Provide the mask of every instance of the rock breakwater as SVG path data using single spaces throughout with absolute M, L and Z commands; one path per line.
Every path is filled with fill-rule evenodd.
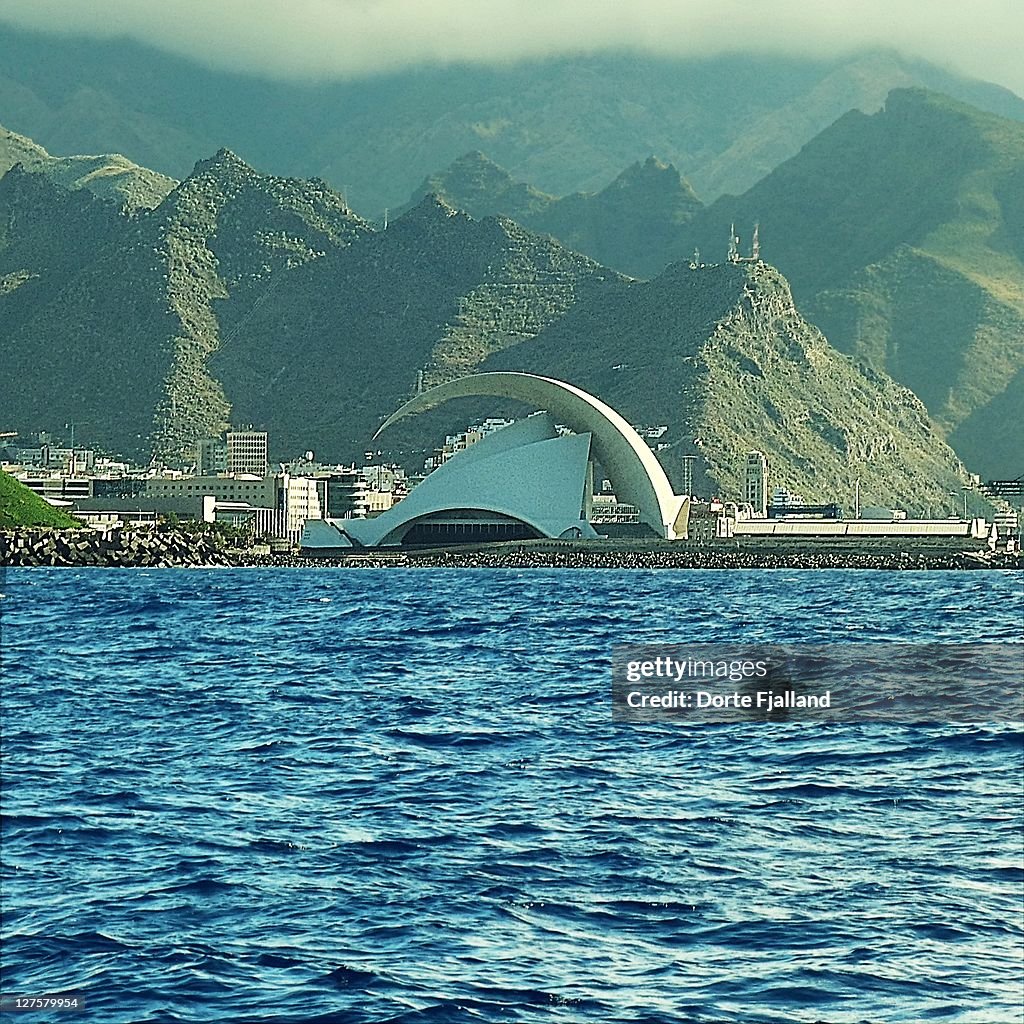
M 564 568 L 571 569 L 833 569 L 934 570 L 1017 569 L 1024 568 L 1019 554 L 979 552 L 778 552 L 691 550 L 674 551 L 599 550 L 591 551 L 450 551 L 365 554 L 328 558 L 285 556 L 258 556 L 246 559 L 244 564 L 265 567 L 280 566 L 354 568 L 471 568 L 494 569 Z
M 103 532 L 86 529 L 53 529 L 39 528 L 0 532 L 0 566 L 131 567 L 194 567 L 231 565 L 223 540 L 213 533 L 191 534 L 170 527 L 157 527 L 145 529 L 116 528 Z
M 131 567 L 151 568 L 172 567 L 352 568 L 603 569 L 834 569 L 931 570 L 1024 569 L 1020 552 L 928 550 L 791 550 L 777 551 L 678 547 L 671 545 L 647 549 L 627 546 L 503 547 L 365 552 L 329 557 L 260 553 L 255 549 L 229 548 L 224 538 L 214 532 L 193 533 L 166 526 L 151 528 L 120 528 L 101 533 L 86 529 L 33 528 L 0 533 L 0 566 Z

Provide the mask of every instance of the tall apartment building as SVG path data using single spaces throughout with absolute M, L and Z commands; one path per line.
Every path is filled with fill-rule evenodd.
M 250 474 L 261 477 L 266 476 L 268 469 L 268 432 L 248 430 L 249 431 L 229 431 L 226 436 L 227 440 L 227 472 L 231 474 Z
M 745 469 L 744 501 L 751 505 L 755 516 L 763 518 L 767 517 L 768 496 L 767 492 L 768 480 L 767 459 L 763 453 L 755 450 L 748 453 L 746 460 Z

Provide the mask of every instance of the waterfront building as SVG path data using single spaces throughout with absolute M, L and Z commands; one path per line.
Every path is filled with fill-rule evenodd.
M 897 539 L 961 539 L 966 541 L 991 540 L 993 546 L 999 535 L 998 529 L 983 518 L 965 519 L 952 518 L 935 520 L 894 519 L 886 520 L 854 519 L 850 520 L 823 518 L 788 519 L 784 518 L 736 520 L 732 535 L 738 538 L 799 538 L 807 540 L 837 538 L 868 540 Z
M 518 400 L 544 410 L 490 432 L 450 455 L 397 505 L 372 519 L 338 519 L 329 500 L 327 520 L 309 522 L 302 538 L 303 548 L 311 552 L 351 547 L 457 543 L 550 537 L 598 537 L 591 523 L 595 464 L 601 465 L 625 511 L 629 506 L 634 529 L 653 537 L 673 539 L 685 536 L 688 499 L 674 494 L 661 465 L 642 437 L 616 412 L 588 393 L 563 382 L 530 374 L 498 372 L 473 375 L 444 384 L 416 396 L 385 422 L 378 434 L 398 420 L 455 398 L 486 396 Z
M 687 541 L 692 546 L 704 547 L 726 539 L 733 535 L 733 529 L 738 513 L 738 507 L 733 503 L 726 503 L 716 500 L 691 502 L 688 521 Z
M 682 493 L 692 497 L 694 492 L 694 482 L 693 465 L 699 456 L 691 453 L 682 455 Z
M 15 448 L 15 461 L 22 466 L 41 469 L 56 469 L 72 475 L 80 475 L 93 471 L 96 462 L 95 451 L 91 449 L 74 447 L 56 447 L 45 443 L 35 448 Z
M 92 497 L 97 498 L 136 499 L 146 493 L 147 481 L 145 477 L 137 475 L 120 475 L 93 479 Z
M 254 536 L 282 540 L 298 539 L 299 531 L 289 531 L 287 512 L 278 508 L 254 506 L 245 502 L 219 501 L 211 496 L 207 496 L 202 499 L 202 519 L 206 522 L 220 522 L 250 533 Z
M 360 472 L 367 485 L 366 499 L 368 506 L 368 515 L 375 515 L 387 510 L 406 496 L 409 490 L 409 483 L 404 469 L 398 465 L 388 464 L 363 465 Z
M 94 481 L 91 477 L 75 476 L 64 473 L 43 474 L 22 472 L 15 474 L 16 479 L 46 500 L 64 502 L 92 497 Z
M 515 420 L 491 417 L 485 419 L 480 423 L 474 424 L 467 427 L 466 431 L 459 434 L 446 436 L 444 445 L 434 451 L 433 455 L 425 459 L 424 470 L 428 473 L 442 465 L 455 455 L 481 440 L 495 431 L 512 424 Z
M 835 502 L 819 505 L 798 504 L 793 501 L 780 504 L 773 502 L 768 508 L 768 518 L 814 518 L 837 519 L 842 518 L 842 508 Z
M 228 431 L 226 438 L 227 472 L 233 474 L 250 474 L 260 477 L 267 475 L 268 465 L 268 434 L 264 431 L 246 430 Z
M 322 517 L 323 511 L 316 480 L 309 477 L 294 477 L 286 474 L 280 477 L 280 485 L 284 491 L 284 509 L 287 521 L 287 529 L 289 533 L 300 533 L 306 522 L 311 519 L 318 519 Z
M 333 470 L 323 477 L 325 484 L 324 515 L 339 519 L 360 518 L 366 517 L 370 507 L 367 482 L 359 470 L 353 466 Z
M 789 491 L 785 487 L 778 486 L 773 489 L 769 509 L 787 509 L 803 507 L 806 504 L 803 496 Z
M 600 494 L 593 497 L 589 519 L 592 524 L 640 524 L 639 509 L 634 505 L 624 502 L 620 502 L 614 494 Z

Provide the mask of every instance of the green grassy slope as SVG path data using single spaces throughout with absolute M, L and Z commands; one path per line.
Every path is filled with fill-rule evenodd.
M 284 278 L 271 300 L 253 309 L 241 332 L 223 343 L 210 362 L 239 418 L 265 424 L 284 451 L 324 450 L 346 459 L 359 457 L 379 423 L 415 390 L 421 372 L 424 387 L 470 372 L 488 355 L 532 337 L 565 314 L 585 294 L 610 287 L 620 276 L 549 239 L 532 234 L 510 221 L 491 218 L 478 221 L 430 197 L 383 230 Z
M 618 276 L 550 239 L 529 233 L 511 221 L 476 221 L 430 199 L 379 233 L 351 212 L 342 197 L 322 183 L 262 175 L 226 150 L 197 166 L 157 209 L 129 218 L 87 192 L 64 190 L 42 175 L 12 169 L 0 182 L 0 312 L 10 347 L 0 401 L 12 426 L 25 430 L 55 429 L 69 419 L 86 426 L 93 443 L 144 458 L 151 452 L 171 464 L 190 462 L 198 439 L 218 434 L 230 422 L 267 426 L 283 454 L 312 447 L 352 458 L 360 453 L 381 418 L 415 387 L 420 371 L 425 385 L 465 373 L 492 352 L 531 336 L 565 312 L 582 292 Z
M 20 527 L 40 526 L 63 527 L 75 527 L 81 525 L 79 521 L 61 510 L 54 507 L 6 472 L 0 471 L 0 529 L 8 530 Z
M 153 448 L 162 459 L 189 461 L 197 439 L 218 434 L 228 423 L 231 411 L 220 381 L 210 374 L 207 360 L 222 342 L 236 339 L 252 310 L 274 293 L 279 279 L 372 230 L 325 184 L 262 176 L 225 150 L 201 164 L 156 209 L 128 219 L 85 192 L 62 189 L 40 175 L 12 171 L 0 181 L 0 281 L 0 318 L 6 323 L 10 354 L 0 392 L 8 419 L 27 430 L 54 429 L 70 418 L 84 425 L 95 444 L 143 457 Z M 60 237 L 86 239 L 80 247 L 60 247 Z M 95 221 L 104 230 L 86 230 Z

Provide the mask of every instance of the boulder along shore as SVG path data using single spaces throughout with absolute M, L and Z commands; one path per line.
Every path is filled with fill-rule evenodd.
M 192 534 L 171 527 L 141 529 L 117 528 L 102 532 L 86 529 L 29 528 L 13 531 L 0 532 L 0 566 L 18 567 L 31 566 L 155 568 L 170 567 L 207 567 L 232 565 L 222 538 L 210 533 Z
M 102 533 L 90 530 L 37 528 L 0 532 L 0 566 L 125 567 L 152 568 L 177 567 L 333 568 L 417 568 L 720 569 L 826 569 L 941 570 L 1024 569 L 1020 552 L 927 550 L 836 550 L 772 551 L 737 548 L 670 546 L 656 548 L 574 547 L 570 549 L 517 547 L 488 549 L 355 552 L 329 557 L 258 553 L 228 547 L 224 539 L 213 532 L 191 533 L 172 526 L 139 529 L 119 528 Z
M 942 553 L 908 552 L 876 553 L 798 552 L 772 553 L 735 550 L 726 551 L 682 549 L 677 551 L 642 551 L 546 552 L 542 551 L 401 553 L 384 555 L 365 554 L 327 558 L 295 556 L 257 556 L 245 559 L 240 564 L 263 567 L 280 566 L 330 568 L 466 568 L 495 569 L 505 568 L 630 569 L 817 569 L 936 570 L 1019 569 L 1024 567 L 1019 554 L 966 552 Z

